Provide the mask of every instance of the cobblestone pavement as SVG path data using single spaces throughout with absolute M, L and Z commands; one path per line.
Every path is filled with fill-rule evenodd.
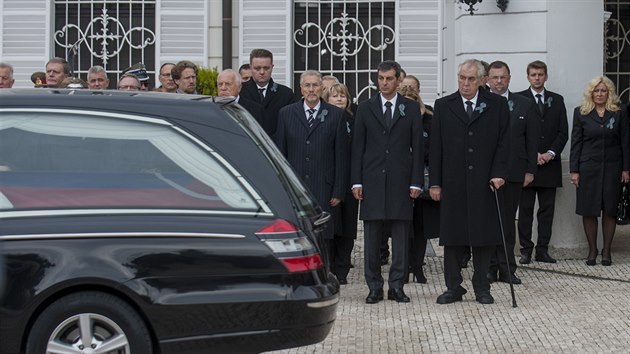
M 463 271 L 465 288 L 469 291 L 462 302 L 446 305 L 436 305 L 436 297 L 445 290 L 443 275 L 442 250 L 434 239 L 431 243 L 436 252 L 426 258 L 425 274 L 429 280 L 427 284 L 407 284 L 405 290 L 412 303 L 402 304 L 386 300 L 374 305 L 364 303 L 368 290 L 363 277 L 363 243 L 360 235 L 353 253 L 354 268 L 350 272 L 348 285 L 343 286 L 335 324 L 326 340 L 316 345 L 283 351 L 277 353 L 452 353 L 456 352 L 479 353 L 605 353 L 630 352 L 630 231 L 617 232 L 612 255 L 613 265 L 609 267 L 599 265 L 592 267 L 586 266 L 583 259 L 564 259 L 555 264 L 534 262 L 518 269 L 517 274 L 523 281 L 523 285 L 515 285 L 517 307 L 513 309 L 509 284 L 494 283 L 491 290 L 496 302 L 491 305 L 481 305 L 475 301 L 471 281 L 473 265 Z M 387 274 L 388 266 L 383 266 L 383 275 Z

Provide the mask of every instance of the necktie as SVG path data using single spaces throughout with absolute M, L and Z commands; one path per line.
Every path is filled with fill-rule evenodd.
M 542 95 L 540 94 L 536 94 L 538 108 L 541 115 L 544 113 L 544 104 L 542 100 Z
M 306 111 L 310 114 L 309 115 L 307 119 L 307 123 L 310 129 L 313 125 L 314 121 L 314 115 L 316 111 L 315 109 L 309 109 Z
M 265 97 L 264 92 L 267 89 L 265 88 L 259 88 L 258 90 L 259 92 L 259 96 L 261 104 L 263 102 Z
M 392 103 L 388 101 L 384 103 L 386 107 L 384 114 L 384 117 L 387 127 L 391 127 L 392 119 L 392 111 L 391 106 L 392 108 Z
M 471 101 L 466 101 L 465 103 L 467 107 L 466 108 L 466 112 L 470 120 L 471 117 L 472 119 L 473 111 L 473 102 Z

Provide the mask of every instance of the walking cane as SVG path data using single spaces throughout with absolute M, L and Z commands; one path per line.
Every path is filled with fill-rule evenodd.
M 502 219 L 500 205 L 499 206 L 498 194 L 497 190 L 491 181 L 490 183 L 490 187 L 494 193 L 496 204 L 501 233 L 502 237 L 508 274 L 512 300 L 512 307 L 515 308 L 517 307 L 514 288 L 512 280 L 512 274 L 510 269 L 507 246 L 506 241 Z

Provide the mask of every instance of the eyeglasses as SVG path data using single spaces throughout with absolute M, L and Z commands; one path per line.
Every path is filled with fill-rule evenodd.
M 321 86 L 321 84 L 317 83 L 305 83 L 301 85 L 304 88 L 309 88 L 307 89 L 313 88 L 317 88 Z

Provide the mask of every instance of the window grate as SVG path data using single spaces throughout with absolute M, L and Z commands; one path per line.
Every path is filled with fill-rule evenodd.
M 54 0 L 55 17 L 54 32 L 54 50 L 55 56 L 65 58 L 72 64 L 75 76 L 86 78 L 88 69 L 94 65 L 101 65 L 106 69 L 111 83 L 115 83 L 123 70 L 140 61 L 144 64 L 150 77 L 155 73 L 155 37 L 156 0 L 97 1 L 79 0 Z
M 378 1 L 299 0 L 294 2 L 294 28 L 293 32 L 294 62 L 294 87 L 299 88 L 299 76 L 306 70 L 318 70 L 324 75 L 333 75 L 347 85 L 355 103 L 367 99 L 377 90 L 376 79 L 376 67 L 384 60 L 394 60 L 396 36 L 395 29 L 395 1 Z
M 626 103 L 630 101 L 630 1 L 617 1 L 605 0 L 605 10 L 612 14 L 606 23 L 604 36 L 605 50 L 604 56 L 605 60 L 604 73 L 616 84 L 621 101 Z

